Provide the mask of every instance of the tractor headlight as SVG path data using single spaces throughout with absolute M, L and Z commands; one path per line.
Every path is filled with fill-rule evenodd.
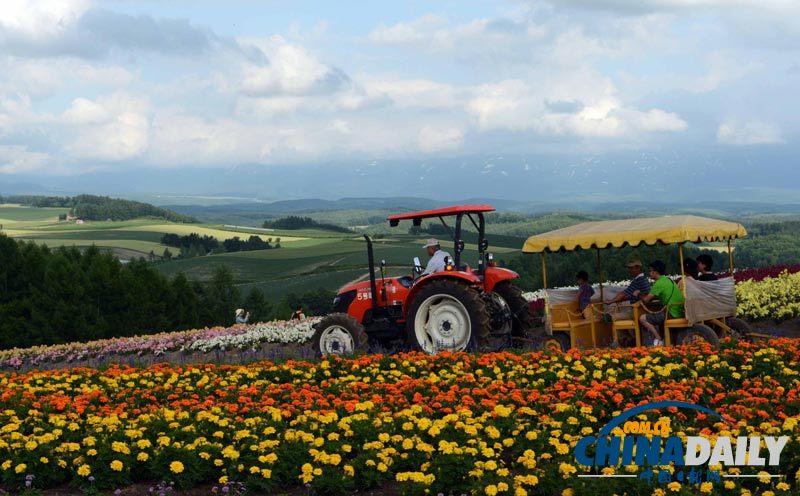
M 494 257 L 492 253 L 488 253 L 487 256 L 487 260 L 490 262 L 492 262 Z

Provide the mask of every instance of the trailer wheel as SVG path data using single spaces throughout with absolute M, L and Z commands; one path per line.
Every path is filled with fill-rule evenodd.
M 702 341 L 708 342 L 710 344 L 715 347 L 719 345 L 719 338 L 715 331 L 706 325 L 702 324 L 696 324 L 691 327 L 680 331 L 678 336 L 677 343 L 681 345 L 692 344 Z
M 358 352 L 365 352 L 367 348 L 368 338 L 364 327 L 353 317 L 344 313 L 335 313 L 324 317 L 321 321 L 314 325 L 315 331 L 312 343 L 314 351 L 318 356 L 339 355 L 351 355 Z
M 409 344 L 415 349 L 434 355 L 440 351 L 454 351 L 477 350 L 481 346 L 487 344 L 490 334 L 489 316 L 485 303 L 476 290 L 465 285 L 451 280 L 437 280 L 429 283 L 417 294 L 409 310 L 406 327 Z
M 544 339 L 543 348 L 544 351 L 555 352 L 565 352 L 569 350 L 571 346 L 570 337 L 567 333 L 559 331 L 554 331 L 552 336 L 548 336 Z

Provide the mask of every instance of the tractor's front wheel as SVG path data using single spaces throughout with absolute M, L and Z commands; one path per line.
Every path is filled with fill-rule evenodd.
M 313 349 L 318 356 L 339 355 L 351 355 L 358 352 L 365 352 L 367 348 L 368 338 L 364 327 L 353 317 L 344 313 L 335 313 L 324 317 L 321 321 L 314 325 L 315 331 L 312 343 Z
M 487 343 L 490 334 L 489 317 L 485 303 L 476 290 L 461 283 L 449 280 L 439 280 L 428 283 L 416 296 L 409 310 L 406 326 L 409 344 L 414 348 L 432 354 L 442 351 L 455 351 L 474 350 Z

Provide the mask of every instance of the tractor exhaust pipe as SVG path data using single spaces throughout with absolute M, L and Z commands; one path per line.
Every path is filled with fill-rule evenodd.
M 371 239 L 368 235 L 364 234 L 367 245 L 369 272 L 370 284 L 372 307 L 374 309 L 378 308 L 377 301 L 377 289 L 374 265 L 373 245 Z

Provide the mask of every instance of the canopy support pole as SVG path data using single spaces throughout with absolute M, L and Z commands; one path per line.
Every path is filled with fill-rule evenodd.
M 541 261 L 542 277 L 543 289 L 547 289 L 547 270 L 545 256 L 545 252 L 540 252 Z
M 678 243 L 679 249 L 680 268 L 681 272 L 681 289 L 684 299 L 686 298 L 686 280 L 685 282 L 686 277 L 684 267 L 683 243 L 684 242 Z
M 596 250 L 596 258 L 598 277 L 600 296 L 601 301 L 605 301 L 604 294 L 604 289 L 603 284 L 604 282 L 604 278 L 602 270 L 600 249 L 598 247 Z
M 727 239 L 727 246 L 729 261 L 729 272 L 731 276 L 732 277 L 733 277 L 734 271 L 734 263 L 732 251 L 731 239 Z

